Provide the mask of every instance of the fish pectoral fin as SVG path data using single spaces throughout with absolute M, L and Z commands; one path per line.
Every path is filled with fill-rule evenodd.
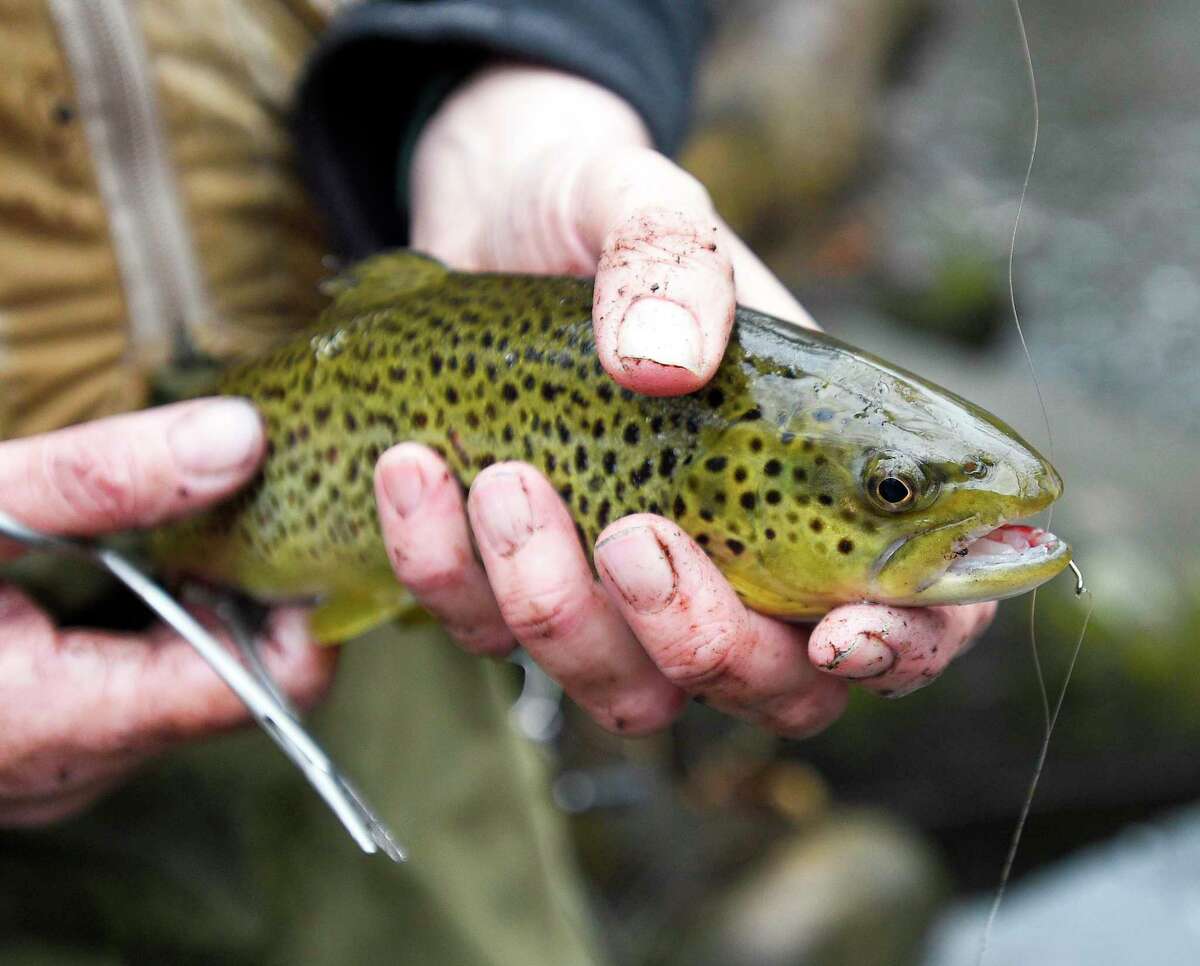
M 340 643 L 364 633 L 387 621 L 402 618 L 407 623 L 420 618 L 421 611 L 411 594 L 393 581 L 389 586 L 372 586 L 369 582 L 354 588 L 341 588 L 333 592 L 320 603 L 310 617 L 310 628 L 318 643 L 330 645 Z
M 343 316 L 355 316 L 374 309 L 393 307 L 397 299 L 443 283 L 449 274 L 447 267 L 436 259 L 410 249 L 400 249 L 371 257 L 355 265 L 342 274 L 322 283 L 322 292 L 334 298 L 334 303 L 325 315 L 328 320 Z

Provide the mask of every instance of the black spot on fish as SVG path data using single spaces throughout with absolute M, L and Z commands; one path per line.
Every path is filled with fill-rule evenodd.
M 831 495 L 822 493 L 818 497 L 818 502 L 823 505 L 827 506 L 831 505 L 833 501 Z
M 631 422 L 626 427 L 624 431 L 623 438 L 626 444 L 631 445 L 636 445 L 640 438 L 640 431 L 637 425 Z
M 756 507 L 757 501 L 755 494 L 749 492 L 745 492 L 741 494 L 739 501 L 742 507 L 748 510 L 752 510 Z
M 724 403 L 725 399 L 723 392 L 720 389 L 714 388 L 709 390 L 706 396 L 707 403 L 714 409 L 718 408 Z
M 735 481 L 739 483 L 745 482 L 748 474 L 745 468 L 740 466 L 735 469 L 734 476 Z
M 810 528 L 813 532 L 818 533 L 822 531 L 824 527 L 824 524 L 822 520 L 818 518 L 812 518 L 809 523 Z
M 727 464 L 727 459 L 724 457 L 711 457 L 704 463 L 705 467 L 708 471 L 716 473 L 724 470 Z
M 611 474 L 615 472 L 617 465 L 617 457 L 615 452 L 610 450 L 605 452 L 602 459 L 602 466 L 606 473 Z
M 745 549 L 745 545 L 739 541 L 731 538 L 725 541 L 728 548 L 735 556 L 742 554 Z
M 837 545 L 838 551 L 843 554 L 848 554 L 852 552 L 854 548 L 854 546 L 851 540 L 843 538 Z
M 634 486 L 640 486 L 650 479 L 653 473 L 653 464 L 650 459 L 646 459 L 637 469 L 631 471 L 629 479 Z
M 518 397 L 519 393 L 515 385 L 507 382 L 503 384 L 501 389 L 502 395 L 505 400 L 510 402 L 515 401 Z
M 575 463 L 576 469 L 580 472 L 585 472 L 588 468 L 588 452 L 584 446 L 581 444 L 576 447 L 575 454 Z
M 782 469 L 782 465 L 780 461 L 776 459 L 770 459 L 764 466 L 764 473 L 768 476 L 774 477 L 780 475 Z
M 774 505 L 779 504 L 782 498 L 781 493 L 777 490 L 769 490 L 765 495 L 765 499 L 768 504 Z
M 671 478 L 677 463 L 677 459 L 676 450 L 667 448 L 663 450 L 660 455 L 658 470 L 660 476 L 664 478 Z

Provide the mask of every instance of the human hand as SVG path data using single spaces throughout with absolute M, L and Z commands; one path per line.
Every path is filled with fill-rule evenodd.
M 141 634 L 58 628 L 31 600 L 15 588 L 0 583 L 0 826 L 33 826 L 55 821 L 82 810 L 148 757 L 175 744 L 247 724 L 249 715 L 236 697 L 188 644 L 162 626 Z M 40 436 L 0 443 L 0 509 L 34 528 L 61 535 L 88 536 L 152 524 L 193 511 L 231 494 L 251 478 L 263 455 L 265 441 L 257 413 L 243 400 L 201 400 L 103 420 Z M 311 645 L 304 611 L 283 608 L 272 613 L 264 659 L 272 675 L 297 702 L 311 705 L 324 692 L 331 678 L 336 652 Z M 20 549 L 0 539 L 0 560 L 20 554 Z
M 443 461 L 426 448 L 403 443 L 380 458 L 375 481 L 382 525 L 397 576 L 467 649 L 503 655 L 518 642 L 603 726 L 625 734 L 647 733 L 668 725 L 689 695 L 790 737 L 820 731 L 841 713 L 849 680 L 884 694 L 901 694 L 934 678 L 990 620 L 995 605 L 920 610 L 859 605 L 837 608 L 810 631 L 748 611 L 702 550 L 672 522 L 643 513 L 616 521 L 597 540 L 595 558 L 601 581 L 595 582 L 566 510 L 548 481 L 529 465 L 495 465 L 478 475 L 465 505 Z M 713 376 L 725 348 L 737 301 L 813 327 L 800 305 L 717 217 L 702 185 L 653 150 L 640 119 L 623 100 L 587 81 L 539 68 L 498 67 L 483 72 L 451 97 L 429 124 L 415 154 L 412 179 L 413 245 L 461 269 L 596 274 L 594 317 L 598 355 L 619 384 L 648 395 L 691 392 Z

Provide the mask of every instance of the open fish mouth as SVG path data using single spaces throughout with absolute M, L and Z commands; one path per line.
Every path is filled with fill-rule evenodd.
M 968 541 L 956 553 L 946 572 L 962 575 L 978 572 L 994 573 L 1006 570 L 1013 571 L 1040 567 L 1064 554 L 1069 557 L 1069 549 L 1066 543 L 1050 531 L 1024 524 L 1004 524 Z
M 1047 530 L 1026 524 L 1006 523 L 960 539 L 951 551 L 952 558 L 946 569 L 919 594 L 924 602 L 965 603 L 1016 596 L 1043 584 L 1065 569 L 1071 560 L 1071 548 L 1064 540 Z

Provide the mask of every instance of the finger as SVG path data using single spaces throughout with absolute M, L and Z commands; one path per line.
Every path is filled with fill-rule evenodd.
M 249 479 L 262 456 L 265 443 L 260 417 L 249 403 L 235 398 L 194 401 L 110 418 L 42 435 L 0 444 L 0 507 L 31 527 L 59 534 L 92 535 L 123 528 L 151 525 L 227 496 Z
M 880 695 L 891 697 L 910 693 L 934 680 L 955 657 L 962 653 L 991 621 L 996 609 L 995 601 L 973 605 L 909 608 L 875 605 L 851 605 L 838 608 L 826 615 L 813 631 L 809 643 L 809 655 L 814 665 L 831 674 L 852 681 Z
M 547 480 L 530 467 L 515 462 L 490 467 L 477 477 L 468 500 L 471 523 L 478 537 L 481 555 L 506 624 L 539 664 L 566 692 L 604 727 L 622 734 L 643 734 L 663 728 L 679 713 L 685 698 L 653 665 L 593 578 L 567 510 Z
M 736 306 L 729 234 L 721 225 L 705 189 L 690 175 L 650 149 L 630 148 L 617 153 L 595 154 L 579 174 L 578 219 L 585 245 L 599 256 L 595 282 L 593 314 L 599 359 L 613 378 L 625 387 L 647 395 L 672 395 L 694 391 L 711 378 L 723 356 Z
M 792 737 L 804 737 L 822 729 L 840 714 L 847 697 L 844 683 L 816 671 L 808 660 L 804 631 L 747 611 L 732 588 L 700 548 L 674 524 L 659 517 L 643 514 L 623 519 L 608 528 L 597 543 L 596 556 L 600 577 L 622 614 L 662 673 L 675 685 L 725 711 Z
M 397 578 L 445 627 L 464 648 L 472 653 L 501 656 L 510 652 L 516 644 L 500 613 L 482 567 L 475 558 L 460 489 L 443 460 L 425 446 L 406 442 L 385 452 L 376 467 L 376 496 L 385 542 Z
M 118 784 L 121 776 L 136 766 L 130 765 L 108 776 L 62 792 L 25 799 L 16 798 L 0 801 L 0 828 L 38 828 L 74 817 L 83 811 Z
M 93 631 L 61 631 L 56 650 L 54 695 L 61 695 L 53 716 L 63 741 L 81 741 L 93 755 L 136 759 L 181 742 L 221 733 L 249 723 L 249 711 L 191 646 L 164 628 L 147 636 L 110 634 Z M 320 647 L 311 641 L 306 610 L 283 607 L 271 614 L 262 649 L 263 662 L 275 683 L 301 708 L 311 707 L 325 693 L 331 681 L 339 649 Z

